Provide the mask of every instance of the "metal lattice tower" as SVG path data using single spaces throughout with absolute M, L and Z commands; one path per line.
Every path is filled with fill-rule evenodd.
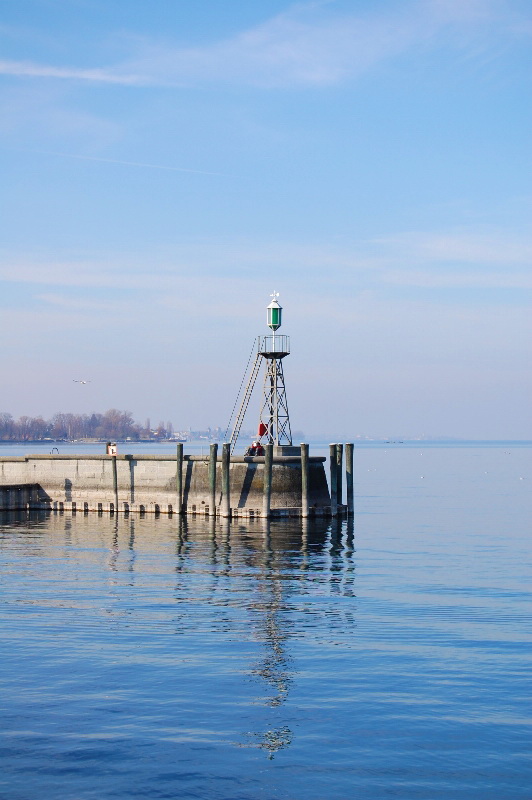
M 266 362 L 263 389 L 263 402 L 259 419 L 259 439 L 268 443 L 278 445 L 292 445 L 291 431 L 282 359 L 289 354 L 289 336 L 273 336 L 260 337 L 259 352 Z
M 263 401 L 259 418 L 258 441 L 276 445 L 292 445 L 291 431 L 283 369 L 282 361 L 290 352 L 290 341 L 288 336 L 275 334 L 281 325 L 282 309 L 277 300 L 278 292 L 271 295 L 273 299 L 267 309 L 267 323 L 273 333 L 267 336 L 259 336 L 257 340 L 257 353 L 250 371 L 246 387 L 234 425 L 231 437 L 231 452 L 234 451 L 242 425 L 259 372 L 262 361 L 266 362 L 263 389 Z

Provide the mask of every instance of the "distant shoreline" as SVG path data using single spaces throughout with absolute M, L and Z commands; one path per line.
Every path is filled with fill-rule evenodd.
M 381 439 L 337 437 L 334 439 L 310 438 L 306 441 L 312 445 L 324 445 L 334 441 L 352 441 L 356 447 L 375 445 L 399 447 L 405 445 L 409 446 L 452 445 L 479 445 L 483 444 L 500 445 L 532 445 L 532 439 L 473 439 L 451 438 L 417 439 Z M 105 445 L 109 439 L 97 440 L 45 440 L 41 439 L 33 440 L 0 440 L 0 445 L 11 446 L 38 445 L 55 447 L 59 445 L 63 446 L 82 445 Z M 188 440 L 129 440 L 113 439 L 117 444 L 130 446 L 139 445 L 174 445 L 180 443 L 192 445 L 201 445 L 205 446 L 211 443 L 221 444 L 220 440 L 209 441 L 192 439 Z M 294 442 L 296 446 L 300 443 Z

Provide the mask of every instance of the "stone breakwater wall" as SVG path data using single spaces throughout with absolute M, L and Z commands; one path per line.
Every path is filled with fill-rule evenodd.
M 69 511 L 179 513 L 179 500 L 177 494 L 177 462 L 175 457 L 162 455 L 120 455 L 115 457 L 104 455 L 30 455 L 22 457 L 0 457 L 0 510 L 35 509 Z M 232 456 L 230 466 L 230 505 L 233 516 L 260 516 L 263 500 L 264 457 Z M 294 456 L 273 457 L 271 507 L 273 516 L 297 515 L 301 507 L 301 458 Z M 209 457 L 184 455 L 182 467 L 182 512 L 190 514 L 212 514 L 208 472 Z M 330 497 L 322 457 L 309 457 L 309 514 L 318 516 L 330 513 Z M 221 458 L 217 459 L 216 471 L 216 513 L 220 514 L 222 475 Z

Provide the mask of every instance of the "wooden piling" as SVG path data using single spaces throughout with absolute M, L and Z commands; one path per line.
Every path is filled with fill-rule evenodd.
M 301 490 L 301 515 L 303 518 L 307 518 L 309 514 L 309 502 L 308 498 L 309 478 L 309 447 L 308 443 L 301 443 L 301 475 L 302 483 Z
M 337 514 L 337 487 L 338 481 L 337 479 L 338 475 L 336 457 L 336 444 L 330 444 L 329 448 L 330 450 L 330 486 L 331 508 L 331 514 L 334 518 Z
M 212 516 L 216 516 L 216 471 L 218 447 L 218 443 L 212 443 L 210 447 L 209 476 L 209 488 L 210 492 L 209 513 Z
M 230 492 L 230 443 L 223 443 L 222 450 L 222 517 L 229 518 L 231 515 Z
M 349 514 L 354 514 L 354 484 L 353 467 L 354 443 L 346 443 L 345 447 L 346 467 L 347 510 Z
M 111 456 L 112 460 L 113 483 L 114 503 L 115 509 L 115 513 L 118 513 L 118 486 L 117 463 L 117 456 L 118 455 L 114 454 Z
M 179 515 L 183 513 L 183 470 L 182 472 L 183 464 L 183 443 L 177 443 L 176 448 L 176 495 L 177 497 L 176 502 L 177 514 Z
M 337 443 L 336 446 L 336 454 L 337 476 L 337 504 L 342 506 L 343 500 L 343 444 Z
M 266 444 L 264 447 L 264 470 L 263 493 L 263 502 L 262 517 L 266 518 L 270 518 L 271 502 L 272 476 L 273 454 L 273 444 Z

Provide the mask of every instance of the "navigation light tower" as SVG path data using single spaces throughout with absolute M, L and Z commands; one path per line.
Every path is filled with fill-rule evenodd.
M 267 323 L 273 334 L 259 337 L 258 354 L 266 361 L 263 389 L 263 402 L 259 419 L 258 435 L 261 442 L 279 445 L 292 445 L 291 431 L 282 361 L 290 352 L 290 341 L 288 336 L 275 334 L 282 324 L 282 308 L 277 299 L 279 294 L 275 292 L 271 295 L 272 301 L 267 308 Z
M 292 439 L 283 368 L 283 359 L 290 354 L 290 340 L 288 336 L 277 334 L 282 322 L 282 308 L 277 299 L 279 294 L 275 292 L 271 295 L 272 301 L 267 308 L 267 324 L 273 334 L 257 337 L 257 348 L 255 360 L 251 369 L 242 401 L 235 422 L 231 438 L 231 453 L 234 450 L 262 362 L 265 362 L 262 404 L 259 419 L 257 438 L 263 444 L 270 444 L 280 447 L 292 447 Z

